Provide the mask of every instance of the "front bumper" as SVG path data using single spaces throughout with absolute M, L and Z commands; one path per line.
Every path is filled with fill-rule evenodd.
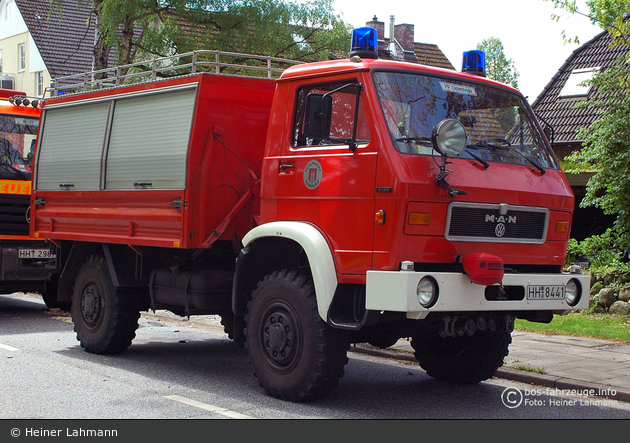
M 409 319 L 423 319 L 431 312 L 453 312 L 498 311 L 516 313 L 528 311 L 549 311 L 555 314 L 563 314 L 575 310 L 588 308 L 589 302 L 590 276 L 577 274 L 505 274 L 502 283 L 504 287 L 522 287 L 523 298 L 519 300 L 498 300 L 488 299 L 485 286 L 472 283 L 467 275 L 462 273 L 398 271 L 367 271 L 366 310 L 404 312 Z M 571 306 L 563 299 L 527 299 L 528 287 L 543 286 L 565 286 L 570 279 L 575 279 L 580 283 L 581 295 L 575 306 Z M 425 276 L 432 276 L 439 288 L 439 294 L 437 300 L 433 306 L 426 308 L 419 303 L 416 292 L 418 283 Z

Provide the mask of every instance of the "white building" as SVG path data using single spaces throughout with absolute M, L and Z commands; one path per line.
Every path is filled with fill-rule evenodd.
M 50 83 L 50 76 L 43 59 L 20 11 L 15 0 L 0 0 L 0 86 L 7 89 L 13 89 L 26 92 L 27 96 L 43 96 L 44 90 Z
M 27 93 L 28 96 L 41 96 L 50 85 L 51 79 L 82 73 L 93 69 L 93 52 L 95 33 L 94 17 L 90 2 L 80 2 L 76 0 L 59 0 L 57 4 L 60 8 L 51 9 L 51 0 L 0 0 L 0 73 L 7 83 L 2 86 Z

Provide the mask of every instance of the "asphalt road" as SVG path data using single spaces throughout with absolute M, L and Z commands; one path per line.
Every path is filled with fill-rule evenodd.
M 494 379 L 472 386 L 453 385 L 429 378 L 417 364 L 352 353 L 339 387 L 324 399 L 307 403 L 291 403 L 267 397 L 253 376 L 244 349 L 235 348 L 220 326 L 173 320 L 161 316 L 143 315 L 134 344 L 122 354 L 113 356 L 92 355 L 83 351 L 76 339 L 69 316 L 61 311 L 48 309 L 39 298 L 29 295 L 0 295 L 0 424 L 7 428 L 14 420 L 81 420 L 100 419 L 123 420 L 180 419 L 361 419 L 366 420 L 467 419 L 630 419 L 630 404 L 621 402 L 593 403 L 595 399 L 550 395 L 545 389 L 506 380 Z M 524 401 L 516 405 L 514 395 L 520 393 Z M 4 442 L 3 429 L 0 425 L 0 437 Z

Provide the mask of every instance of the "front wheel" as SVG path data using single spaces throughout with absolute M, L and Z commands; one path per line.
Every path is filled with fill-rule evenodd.
M 75 331 L 82 347 L 88 352 L 98 354 L 114 354 L 122 352 L 130 346 L 136 331 L 140 314 L 134 299 L 130 297 L 121 297 L 121 290 L 113 286 L 105 259 L 97 255 L 93 255 L 86 260 L 79 271 L 74 285 L 71 310 Z
M 496 330 L 488 329 L 476 332 L 471 336 L 467 335 L 441 338 L 436 332 L 432 333 L 426 331 L 413 336 L 411 344 L 415 351 L 415 357 L 430 377 L 445 381 L 463 384 L 475 384 L 492 377 L 498 368 L 502 366 L 504 359 L 508 354 L 508 348 L 511 341 L 511 329 L 506 321 L 498 321 Z
M 275 271 L 263 279 L 253 293 L 253 298 L 248 304 L 245 333 L 249 360 L 260 383 L 268 395 L 290 401 L 304 401 L 311 400 L 329 393 L 338 383 L 344 372 L 344 366 L 348 362 L 347 353 L 349 345 L 345 332 L 330 327 L 319 316 L 312 278 L 295 270 Z

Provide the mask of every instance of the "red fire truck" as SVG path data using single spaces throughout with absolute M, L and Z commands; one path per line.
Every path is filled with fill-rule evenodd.
M 46 101 L 42 114 L 33 181 L 31 230 L 34 237 L 54 242 L 63 257 L 58 289 L 59 302 L 71 302 L 74 327 L 81 346 L 91 353 L 120 353 L 132 344 L 141 311 L 165 309 L 180 315 L 219 315 L 235 344 L 245 344 L 256 377 L 268 395 L 294 401 L 314 399 L 334 389 L 343 373 L 350 343 L 368 343 L 380 347 L 392 346 L 399 338 L 410 337 L 420 364 L 432 377 L 457 383 L 476 383 L 491 377 L 507 355 L 515 318 L 548 323 L 554 315 L 588 307 L 588 276 L 562 272 L 575 199 L 543 132 L 526 100 L 517 90 L 483 77 L 483 52 L 465 53 L 463 73 L 377 58 L 375 30 L 361 27 L 354 32 L 351 59 L 292 65 L 277 79 L 226 74 L 241 68 L 215 62 L 216 73 L 203 72 L 123 86 L 90 85 L 88 92 L 59 95 Z
M 54 246 L 44 240 L 31 238 L 29 234 L 29 221 L 31 186 L 32 162 L 40 116 L 39 99 L 28 99 L 24 92 L 0 88 L 0 293 L 6 294 L 18 291 L 41 293 L 46 303 L 51 307 L 61 307 L 57 303 L 54 291 L 57 287 L 51 282 L 57 269 L 56 250 Z

